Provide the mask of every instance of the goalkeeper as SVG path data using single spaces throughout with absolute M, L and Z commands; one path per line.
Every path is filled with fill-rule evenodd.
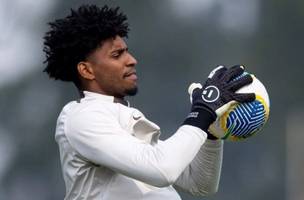
M 210 124 L 228 108 L 232 102 L 247 102 L 255 99 L 255 94 L 235 94 L 236 90 L 253 81 L 248 75 L 230 84 L 230 80 L 242 74 L 244 70 L 242 66 L 235 66 L 231 68 L 219 67 L 212 71 L 204 85 L 193 84 L 189 89 L 193 109 L 183 123 L 171 137 L 164 141 L 159 141 L 160 128 L 148 119 L 138 110 L 130 106 L 124 97 L 136 95 L 137 89 L 136 59 L 131 55 L 124 40 L 129 30 L 126 16 L 117 8 L 110 8 L 106 6 L 100 8 L 94 5 L 84 5 L 70 13 L 67 17 L 49 23 L 50 29 L 44 36 L 44 49 L 47 65 L 44 71 L 52 78 L 74 83 L 80 93 L 81 99 L 68 103 L 62 110 L 57 121 L 55 137 L 59 147 L 62 170 L 66 188 L 65 200 L 115 200 L 130 199 L 157 200 L 161 199 L 172 200 L 182 199 L 175 190 L 175 186 L 194 195 L 208 195 L 216 192 L 218 188 L 222 161 L 223 141 L 218 140 L 207 131 Z

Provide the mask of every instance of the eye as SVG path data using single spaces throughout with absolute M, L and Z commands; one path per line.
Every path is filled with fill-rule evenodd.
M 122 55 L 128 53 L 128 48 L 120 48 L 122 49 L 118 49 L 112 52 L 111 57 L 115 59 L 119 59 Z
M 113 56 L 111 57 L 115 58 L 119 58 L 121 54 L 117 53 L 115 53 L 111 55 Z
M 119 57 L 123 54 L 124 50 L 118 50 L 114 52 L 113 52 L 111 56 L 116 59 L 121 58 Z

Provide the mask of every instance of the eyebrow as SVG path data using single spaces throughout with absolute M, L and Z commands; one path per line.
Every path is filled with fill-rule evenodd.
M 111 51 L 111 54 L 118 52 L 118 53 L 130 50 L 127 48 L 129 47 L 126 47 L 124 48 L 113 49 L 115 50 Z

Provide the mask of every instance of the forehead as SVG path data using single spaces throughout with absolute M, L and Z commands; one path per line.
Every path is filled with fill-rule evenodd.
M 119 49 L 126 48 L 127 46 L 124 40 L 119 36 L 114 37 L 116 38 L 110 38 L 104 41 L 100 49 L 107 52 L 111 52 L 116 50 Z
M 127 46 L 124 40 L 119 36 L 114 37 L 116 38 L 110 38 L 103 41 L 101 47 L 97 48 L 94 52 L 90 54 L 89 59 L 92 61 L 99 62 L 104 59 L 110 57 L 112 53 L 113 53 L 116 51 L 127 48 Z

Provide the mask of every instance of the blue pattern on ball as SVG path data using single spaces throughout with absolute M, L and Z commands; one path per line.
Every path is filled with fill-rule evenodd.
M 260 101 L 256 100 L 255 101 L 247 103 L 243 103 L 236 106 L 229 114 L 227 118 L 226 128 L 230 136 L 233 136 L 239 138 L 246 138 L 252 135 L 260 129 L 265 124 L 266 120 L 266 111 L 263 104 Z

